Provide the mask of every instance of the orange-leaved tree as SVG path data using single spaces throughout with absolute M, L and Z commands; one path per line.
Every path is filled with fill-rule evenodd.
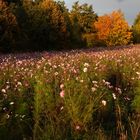
M 107 14 L 98 18 L 98 21 L 95 22 L 94 25 L 97 31 L 97 35 L 100 42 L 101 42 L 107 46 L 111 46 L 126 45 L 129 43 L 130 43 L 132 36 L 132 32 L 131 34 L 130 28 L 127 22 L 126 22 L 122 12 L 119 9 L 118 11 L 114 11 L 110 14 Z

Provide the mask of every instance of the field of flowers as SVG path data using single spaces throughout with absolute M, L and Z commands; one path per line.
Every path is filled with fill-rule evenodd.
M 1 55 L 0 58 L 0 139 L 3 140 L 77 140 L 136 140 L 140 139 L 140 46 L 133 46 L 131 47 L 126 47 L 113 50 L 109 49 L 105 50 L 104 49 L 78 50 L 67 52 L 49 52 L 35 53 L 17 54 Z

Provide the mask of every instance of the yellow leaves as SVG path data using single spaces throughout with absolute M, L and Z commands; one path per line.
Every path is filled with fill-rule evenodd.
M 99 18 L 97 22 L 94 23 L 96 24 L 94 24 L 96 29 L 101 31 L 97 33 L 99 34 L 98 35 L 99 39 L 104 40 L 105 39 L 108 34 L 109 36 L 109 34 L 111 27 L 111 20 L 109 16 L 107 15 L 100 17 Z
M 131 38 L 132 34 L 130 31 L 129 25 L 128 24 L 125 20 L 121 11 L 113 11 L 111 14 L 102 16 L 98 18 L 98 21 L 94 24 L 97 31 L 98 39 L 102 41 L 108 46 L 125 45 L 127 45 L 129 42 Z

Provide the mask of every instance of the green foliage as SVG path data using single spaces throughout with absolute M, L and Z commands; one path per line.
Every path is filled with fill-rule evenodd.
M 132 27 L 133 35 L 134 39 L 133 37 L 134 40 L 134 43 L 140 43 L 140 13 L 139 13 L 136 18 Z
M 93 25 L 93 24 L 97 19 L 97 15 L 93 10 L 93 9 L 92 5 L 88 5 L 87 3 L 80 5 L 79 2 L 75 2 L 72 7 L 72 11 L 71 9 L 70 16 L 73 27 L 72 25 L 73 39 L 78 41 L 78 43 L 83 41 L 83 44 L 84 42 L 86 46 L 91 46 L 91 47 L 93 46 L 95 41 L 93 36 L 95 36 L 92 34 L 95 34 L 95 29 Z M 90 35 L 90 39 L 88 40 L 87 36 L 88 38 Z
M 23 83 L 26 82 L 21 80 L 23 79 L 22 78 L 17 76 L 18 82 L 15 79 L 15 82 L 11 76 L 16 77 L 16 76 L 13 70 L 8 68 L 7 71 L 5 68 L 5 74 L 7 75 L 6 77 L 1 75 L 0 86 L 0 88 L 3 88 L 0 95 L 0 113 L 0 139 L 6 140 L 8 139 L 13 140 L 18 138 L 19 139 L 23 139 L 24 137 L 29 138 L 32 132 L 31 128 L 33 123 L 33 121 L 30 117 L 32 116 L 32 108 L 31 108 L 33 105 L 33 97 L 32 99 L 33 90 L 32 86 L 26 86 L 26 89 L 22 84 L 23 81 Z M 6 92 L 4 92 L 4 87 L 5 89 Z M 26 133 L 26 136 L 23 134 Z M 15 69 L 15 71 L 19 71 L 17 70 Z M 16 88 L 17 86 L 18 90 Z M 30 83 L 31 85 L 31 80 Z M 7 82 L 7 87 L 6 85 Z
M 56 49 L 56 47 L 60 47 L 59 50 L 63 44 L 67 42 L 68 35 L 67 30 L 66 21 L 66 15 L 64 18 L 64 12 L 66 11 L 63 11 L 62 7 L 55 2 L 51 0 L 46 0 L 44 1 L 38 3 L 40 4 L 34 3 L 28 3 L 28 5 L 25 1 L 24 6 L 24 8 L 28 18 L 27 32 L 28 39 L 39 49 L 43 49 L 41 50 L 48 49 Z M 42 48 L 39 47 L 42 46 Z M 53 46 L 54 48 L 51 47 Z
M 83 35 L 83 39 L 86 41 L 87 47 L 92 48 L 90 47 L 97 46 L 98 45 L 97 40 L 97 35 L 94 33 L 88 33 L 90 34 L 85 34 Z
M 140 129 L 139 122 L 139 92 L 140 84 L 139 86 L 140 72 L 140 50 L 138 46 L 133 48 L 127 48 L 120 50 L 111 50 L 99 52 L 84 51 L 79 51 L 63 52 L 58 54 L 54 53 L 47 55 L 44 53 L 36 53 L 16 55 L 8 55 L 2 56 L 0 64 L 0 133 L 0 138 L 5 140 L 10 139 L 23 139 L 46 140 L 54 139 L 58 140 L 67 139 L 92 139 L 90 140 L 99 139 L 103 140 L 112 139 L 129 139 L 140 138 L 139 133 Z
M 88 5 L 87 3 L 80 5 L 79 2 L 75 2 L 73 6 L 72 7 L 71 13 L 71 17 L 75 17 L 74 18 L 76 17 L 79 23 L 80 27 L 82 33 L 89 33 L 93 32 L 92 24 L 97 20 L 97 15 L 93 10 L 93 9 L 92 5 Z
M 136 94 L 133 102 L 132 105 L 136 110 L 139 114 L 140 110 L 140 83 L 138 83 L 138 84 L 135 90 L 136 90 Z

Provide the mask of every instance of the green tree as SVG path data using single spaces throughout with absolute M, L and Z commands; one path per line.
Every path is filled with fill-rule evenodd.
M 21 5 L 23 0 L 2 0 L 8 3 L 9 4 L 15 3 L 17 5 Z
M 58 3 L 52 0 L 44 0 L 33 4 L 31 1 L 28 5 L 25 1 L 24 6 L 24 8 L 27 14 L 28 18 L 28 37 L 31 41 L 35 43 L 39 49 L 48 49 L 50 46 L 51 48 L 51 49 L 58 47 L 58 49 L 59 49 L 67 37 L 67 30 L 64 15 L 61 9 L 60 5 L 56 4 Z M 53 45 L 53 48 L 52 47 Z
M 136 18 L 135 20 L 132 28 L 133 34 L 134 43 L 140 43 L 140 13 L 139 13 Z
M 93 26 L 92 28 L 93 22 L 95 22 L 97 19 L 97 15 L 94 11 L 92 5 L 87 5 L 89 4 L 85 3 L 81 5 L 80 6 L 79 2 L 75 2 L 73 6 L 72 5 L 71 16 L 75 18 L 76 17 L 80 25 L 80 26 L 82 33 L 89 33 L 93 32 Z
M 65 41 L 64 41 L 66 45 L 65 46 L 65 47 L 72 48 L 73 48 L 73 44 L 71 43 L 72 41 L 72 23 L 71 23 L 69 10 L 66 6 L 64 1 L 57 1 L 57 5 L 59 6 L 64 18 L 64 21 L 66 26 L 66 30 Z
M 95 39 L 95 28 L 93 28 L 93 24 L 97 19 L 97 15 L 94 11 L 92 5 L 87 5 L 89 4 L 85 3 L 81 5 L 80 5 L 78 1 L 73 4 L 72 9 L 70 15 L 73 26 L 73 30 L 74 34 L 73 32 L 74 38 L 75 38 L 79 41 L 77 42 L 81 42 L 81 40 L 86 43 L 84 43 L 84 44 L 90 47 L 93 46 L 94 43 L 93 43 Z

